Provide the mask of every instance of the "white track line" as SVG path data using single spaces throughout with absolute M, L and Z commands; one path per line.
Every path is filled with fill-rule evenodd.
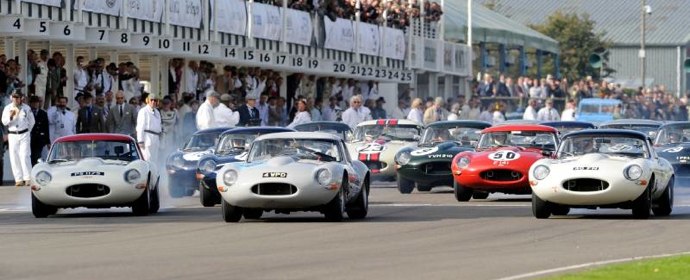
M 690 252 L 680 252 L 682 253 L 665 254 L 646 256 L 635 257 L 601 261 L 587 263 L 544 270 L 522 274 L 498 279 L 496 280 L 515 280 L 529 278 L 533 278 L 539 276 L 543 276 L 560 272 L 563 272 L 571 270 L 594 267 L 612 264 L 628 262 L 650 259 L 655 259 L 660 258 L 677 256 L 686 255 L 690 254 Z

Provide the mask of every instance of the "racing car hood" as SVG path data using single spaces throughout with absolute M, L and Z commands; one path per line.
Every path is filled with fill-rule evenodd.
M 205 151 L 185 152 L 181 152 L 184 160 L 187 161 L 195 162 L 200 160 L 204 155 L 211 154 L 211 150 L 203 150 Z
M 281 156 L 270 159 L 259 161 L 230 163 L 230 168 L 234 169 L 239 172 L 243 178 L 300 178 L 306 176 L 310 176 L 316 168 L 321 166 L 326 167 L 339 164 L 338 163 L 313 160 L 298 160 L 289 156 Z
M 680 143 L 676 144 L 672 144 L 655 147 L 656 153 L 661 157 L 667 160 L 672 164 L 683 163 L 690 163 L 690 143 Z
M 32 172 L 32 177 L 41 171 L 46 171 L 50 173 L 54 180 L 65 180 L 71 178 L 73 179 L 78 177 L 85 178 L 107 176 L 115 176 L 120 179 L 126 171 L 133 169 L 138 170 L 144 178 L 149 171 L 148 163 L 142 160 L 136 160 L 131 162 L 104 160 L 100 158 L 86 158 L 78 161 L 51 163 L 40 163 L 33 167 Z
M 414 146 L 408 146 L 404 148 L 400 149 L 399 153 L 409 152 L 411 157 L 411 162 L 417 161 L 440 160 L 445 159 L 449 161 L 457 154 L 461 152 L 470 151 L 475 150 L 471 147 L 463 146 L 455 142 L 444 142 L 434 146 L 424 146 L 420 147 Z
M 483 166 L 489 167 L 502 166 L 511 166 L 515 168 L 523 168 L 528 169 L 532 163 L 545 157 L 544 156 L 539 149 L 527 149 L 516 147 L 500 147 L 500 148 L 484 150 L 476 152 L 469 151 L 460 153 L 456 157 L 456 159 L 460 157 L 470 157 L 470 166 L 477 168 L 481 168 Z M 497 162 L 502 164 L 497 164 Z

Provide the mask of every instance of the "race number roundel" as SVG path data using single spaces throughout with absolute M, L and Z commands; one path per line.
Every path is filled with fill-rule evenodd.
M 364 154 L 375 153 L 379 153 L 385 150 L 386 146 L 376 143 L 370 143 L 360 147 L 356 149 L 359 153 Z
M 664 150 L 661 152 L 668 153 L 677 153 L 683 150 L 683 147 L 681 146 L 677 146 L 679 147 L 669 148 Z
M 489 159 L 497 161 L 510 161 L 515 160 L 520 158 L 520 154 L 512 151 L 498 151 L 488 155 Z
M 438 151 L 438 148 L 436 147 L 432 147 L 434 148 L 424 148 L 415 150 L 410 153 L 413 156 L 419 156 L 428 155 L 434 153 Z

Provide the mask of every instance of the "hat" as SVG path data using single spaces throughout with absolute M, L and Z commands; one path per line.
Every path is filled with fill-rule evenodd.
M 207 91 L 205 95 L 207 99 L 208 98 L 213 97 L 219 98 L 220 96 L 221 95 L 217 92 L 212 90 L 208 90 L 210 91 Z
M 377 102 L 381 102 L 386 103 L 385 99 L 383 98 L 385 97 L 380 97 L 375 101 Z
M 16 97 L 23 97 L 23 95 L 21 91 L 15 90 L 14 90 L 11 95 L 11 96 Z
M 225 102 L 227 101 L 231 101 L 232 99 L 231 95 L 227 93 L 225 93 L 220 96 L 220 100 Z
M 257 98 L 255 95 L 251 94 L 248 95 L 244 98 L 247 100 L 251 99 L 256 100 Z
M 162 99 L 160 95 L 155 93 L 149 93 L 147 96 L 148 99 L 158 100 Z

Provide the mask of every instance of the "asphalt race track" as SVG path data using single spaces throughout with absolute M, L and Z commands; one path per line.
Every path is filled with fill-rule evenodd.
M 571 216 L 539 220 L 532 218 L 529 197 L 492 195 L 487 199 L 462 204 L 455 201 L 450 188 L 433 189 L 432 193 L 400 194 L 389 184 L 379 184 L 371 191 L 369 219 L 357 222 L 326 223 L 318 213 L 283 215 L 267 214 L 263 220 L 244 220 L 238 224 L 226 224 L 221 220 L 220 207 L 202 208 L 197 197 L 171 199 L 163 195 L 163 208 L 159 214 L 146 217 L 132 217 L 129 209 L 81 209 L 61 210 L 58 215 L 36 220 L 30 213 L 30 197 L 28 188 L 0 187 L 0 279 L 423 279 L 495 279 L 555 268 L 605 260 L 690 251 L 690 188 L 677 188 L 674 212 L 671 217 L 633 220 L 628 211 L 610 210 L 600 211 L 576 210 Z

